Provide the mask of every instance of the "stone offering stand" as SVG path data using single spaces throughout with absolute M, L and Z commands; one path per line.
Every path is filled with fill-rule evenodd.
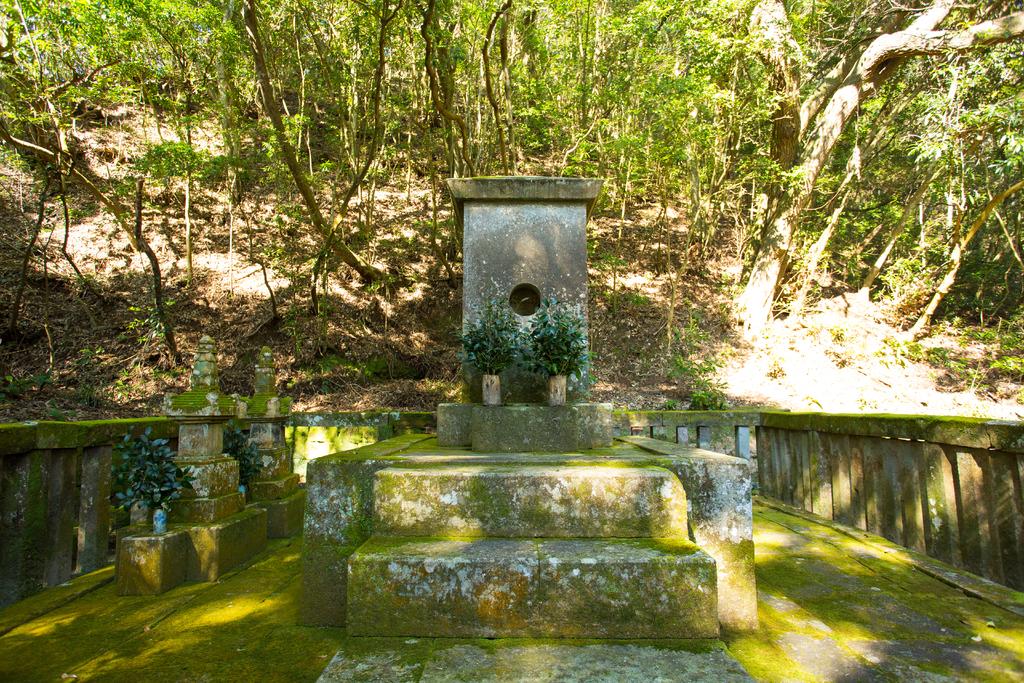
M 642 437 L 612 437 L 612 406 L 582 402 L 588 382 L 585 376 L 571 386 L 568 406 L 445 404 L 438 407 L 437 437 L 411 433 L 356 450 L 320 458 L 308 465 L 303 570 L 303 621 L 308 624 L 346 626 L 349 636 L 648 639 L 718 638 L 721 628 L 739 631 L 757 628 L 750 465 L 744 459 Z M 586 311 L 586 219 L 601 182 L 559 178 L 486 178 L 449 181 L 465 233 L 465 318 L 469 318 L 484 300 L 507 298 L 525 326 L 542 298 L 556 298 Z M 510 372 L 501 379 L 508 401 L 540 401 L 536 378 Z M 477 376 L 466 368 L 470 398 L 479 392 Z

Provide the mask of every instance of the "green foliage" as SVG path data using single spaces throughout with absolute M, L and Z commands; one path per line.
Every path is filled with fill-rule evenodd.
M 462 349 L 461 357 L 464 361 L 484 374 L 498 375 L 516 362 L 521 354 L 523 335 L 517 318 L 507 303 L 496 300 L 487 301 L 476 319 L 472 320 L 461 337 Z
M 224 433 L 224 452 L 237 461 L 239 465 L 239 484 L 248 488 L 249 484 L 259 473 L 261 469 L 256 445 L 250 442 L 247 435 L 236 422 L 230 421 L 226 427 Z
M 534 315 L 527 333 L 527 344 L 525 356 L 526 366 L 533 372 L 547 376 L 563 375 L 569 377 L 582 377 L 589 363 L 589 356 L 584 331 L 584 320 L 582 314 L 573 308 L 560 304 L 554 300 L 545 300 Z
M 708 339 L 706 334 L 700 329 L 698 320 L 691 316 L 684 330 L 675 332 L 674 351 L 668 376 L 677 381 L 682 392 L 690 399 L 689 410 L 723 410 L 730 407 L 722 384 L 716 377 L 721 366 L 719 361 L 712 355 L 701 355 Z
M 180 497 L 183 490 L 191 487 L 192 476 L 187 468 L 183 470 L 174 460 L 174 453 L 168 445 L 167 439 L 151 439 L 151 428 L 147 428 L 143 434 L 134 438 L 128 433 L 116 447 L 113 471 L 115 493 L 114 497 L 118 506 L 127 510 L 137 504 L 149 510 L 167 509 L 172 502 Z
M 19 378 L 9 374 L 0 378 L 0 402 L 7 401 L 20 398 L 28 392 L 32 390 L 38 390 L 51 382 L 51 376 L 47 373 L 41 373 L 32 376 Z

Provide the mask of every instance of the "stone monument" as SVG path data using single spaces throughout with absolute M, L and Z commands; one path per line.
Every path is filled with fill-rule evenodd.
M 239 491 L 238 463 L 223 451 L 223 431 L 225 423 L 237 414 L 236 400 L 220 393 L 215 343 L 205 335 L 198 344 L 188 392 L 164 398 L 164 413 L 179 424 L 177 462 L 182 469 L 189 468 L 193 477 L 192 488 L 171 505 L 169 530 L 165 534 L 137 533 L 120 538 L 117 556 L 117 582 L 119 595 L 161 593 L 184 581 L 215 581 L 225 572 L 265 547 L 267 535 L 267 511 L 257 506 L 246 507 L 244 494 Z
M 253 397 L 242 399 L 240 416 L 248 419 L 250 425 L 249 442 L 257 448 L 261 471 L 249 485 L 251 500 L 267 511 L 267 530 L 269 538 L 291 537 L 301 532 L 305 493 L 298 488 L 299 475 L 293 472 L 291 453 L 284 438 L 284 424 L 290 414 L 291 399 L 277 396 L 276 371 L 271 350 L 267 347 L 262 347 L 256 365 Z
M 576 387 L 567 406 L 545 406 L 530 377 L 502 377 L 519 405 L 444 404 L 438 408 L 438 435 L 406 434 L 356 450 L 320 458 L 309 464 L 303 559 L 303 622 L 346 627 L 350 636 L 495 638 L 516 637 L 629 639 L 717 638 L 721 628 L 744 630 L 756 627 L 750 467 L 748 461 L 653 439 L 613 435 L 610 405 L 581 403 L 586 384 Z M 553 297 L 585 310 L 587 285 L 585 224 L 601 181 L 551 178 L 487 178 L 448 181 L 465 231 L 465 316 L 472 316 L 484 300 L 506 297 L 525 322 L 542 298 Z
M 544 299 L 553 299 L 576 310 L 587 321 L 587 255 L 586 224 L 603 182 L 595 179 L 532 177 L 496 177 L 492 178 L 451 179 L 447 182 L 453 198 L 456 221 L 463 231 L 463 322 L 465 326 L 477 317 L 484 303 L 492 299 L 507 300 L 525 327 Z M 546 388 L 543 378 L 515 369 L 504 372 L 501 381 L 506 403 L 539 402 L 544 400 Z M 481 403 L 480 375 L 471 368 L 464 368 L 469 398 L 472 403 Z M 576 401 L 586 395 L 587 381 L 585 377 L 568 382 L 568 399 Z

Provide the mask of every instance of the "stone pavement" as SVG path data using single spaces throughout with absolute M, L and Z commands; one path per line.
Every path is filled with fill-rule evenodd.
M 0 681 L 102 680 L 189 681 L 315 681 L 324 673 L 324 680 L 371 681 L 700 681 L 746 680 L 743 669 L 756 681 L 1024 681 L 1024 596 L 945 568 L 944 581 L 935 567 L 881 539 L 760 503 L 754 510 L 761 630 L 714 641 L 585 642 L 502 640 L 438 640 L 347 638 L 343 629 L 298 626 L 301 539 L 278 539 L 246 566 L 224 575 L 218 583 L 187 584 L 159 596 L 117 597 L 109 567 L 29 598 L 0 612 Z M 975 598 L 948 582 L 961 583 Z

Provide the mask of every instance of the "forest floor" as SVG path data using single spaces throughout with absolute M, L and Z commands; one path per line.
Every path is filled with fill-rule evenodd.
M 430 182 L 411 175 L 408 184 L 376 188 L 372 229 L 353 225 L 348 240 L 368 258 L 400 273 L 400 286 L 364 288 L 344 268 L 334 271 L 320 317 L 308 313 L 308 266 L 315 244 L 298 223 L 280 218 L 296 208 L 288 199 L 252 190 L 229 223 L 224 193 L 208 185 L 193 190 L 193 278 L 187 281 L 181 184 L 151 184 L 143 229 L 160 260 L 181 360 L 172 364 L 165 353 L 153 313 L 149 264 L 89 197 L 70 194 L 70 229 L 66 235 L 60 201 L 47 202 L 38 250 L 29 263 L 17 329 L 0 339 L 0 420 L 75 419 L 154 414 L 164 393 L 182 391 L 188 380 L 190 356 L 203 333 L 219 342 L 221 384 L 228 393 L 250 393 L 255 355 L 263 344 L 274 349 L 283 392 L 294 397 L 296 411 L 333 411 L 384 408 L 428 410 L 459 395 L 458 333 L 461 316 L 461 265 L 452 257 L 449 272 L 440 256 L 458 253 L 447 198 L 438 191 L 438 223 L 434 225 Z M 809 306 L 801 317 L 777 320 L 756 342 L 741 338 L 732 307 L 741 273 L 736 238 L 721 230 L 709 244 L 681 250 L 686 230 L 678 213 L 643 206 L 622 212 L 598 209 L 590 226 L 590 316 L 596 399 L 634 408 L 686 408 L 695 386 L 720 386 L 731 405 L 761 405 L 800 410 L 953 414 L 1009 419 L 1024 419 L 1024 349 L 1000 344 L 1001 330 L 940 323 L 927 339 L 909 340 L 884 305 L 837 291 Z M 0 329 L 7 330 L 22 276 L 22 260 L 39 211 L 30 178 L 8 165 L 0 173 Z M 127 175 L 123 151 L 140 133 L 111 126 L 90 142 L 95 174 Z M 61 251 L 66 238 L 67 252 L 85 278 L 80 280 Z M 267 256 L 266 243 L 290 245 Z

